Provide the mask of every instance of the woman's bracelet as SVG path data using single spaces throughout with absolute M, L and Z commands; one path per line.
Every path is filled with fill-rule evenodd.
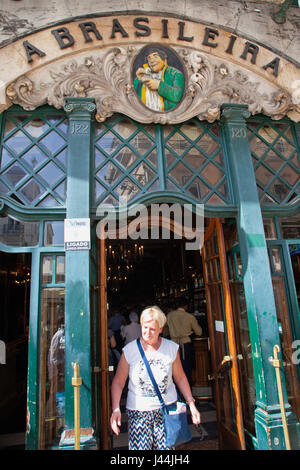
M 186 401 L 187 405 L 189 405 L 193 402 L 195 402 L 195 400 L 193 397 L 187 400 Z
M 113 409 L 112 413 L 119 411 L 120 411 L 120 408 L 117 408 Z

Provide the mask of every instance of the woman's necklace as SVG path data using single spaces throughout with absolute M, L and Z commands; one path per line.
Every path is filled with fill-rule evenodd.
M 154 345 L 146 343 L 144 339 L 143 338 L 141 339 L 142 345 L 145 351 L 146 350 L 153 351 L 157 351 L 159 348 L 161 344 L 161 337 L 159 337 L 157 343 Z

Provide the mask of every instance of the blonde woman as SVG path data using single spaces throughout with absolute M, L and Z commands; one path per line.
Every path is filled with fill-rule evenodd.
M 120 400 L 127 378 L 129 378 L 126 406 L 128 418 L 128 428 L 129 450 L 162 450 L 167 449 L 165 438 L 163 417 L 158 396 L 155 391 L 140 353 L 135 339 L 124 347 L 111 388 L 112 400 L 111 428 L 117 436 L 120 431 L 121 421 Z M 178 348 L 178 344 L 160 336 L 166 321 L 166 317 L 159 307 L 154 306 L 145 309 L 142 313 L 140 321 L 142 328 L 141 343 L 165 403 L 168 405 L 176 402 L 177 398 L 176 388 L 173 379 L 189 406 L 193 423 L 197 426 L 200 422 L 200 414 L 195 405 L 191 390 L 181 364 Z

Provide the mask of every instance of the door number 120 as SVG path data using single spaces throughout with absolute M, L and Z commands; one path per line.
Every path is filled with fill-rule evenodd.
M 231 133 L 232 133 L 231 137 L 234 138 L 246 138 L 247 136 L 247 134 L 246 129 L 242 128 L 231 128 Z

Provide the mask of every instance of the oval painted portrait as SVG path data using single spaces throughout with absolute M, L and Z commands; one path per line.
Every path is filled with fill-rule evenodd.
M 166 112 L 174 109 L 180 102 L 183 96 L 185 84 L 185 80 L 184 67 L 176 53 L 169 48 L 161 45 L 146 45 L 140 52 L 136 58 L 133 65 L 133 78 L 134 88 L 139 98 L 148 109 L 159 112 Z

